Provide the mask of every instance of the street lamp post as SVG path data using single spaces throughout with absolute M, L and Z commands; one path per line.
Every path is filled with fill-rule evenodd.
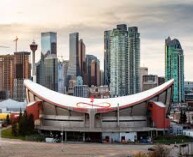
M 2 122 L 0 120 L 0 148 L 1 146 L 1 134 Z
M 63 150 L 63 142 L 64 144 L 63 139 L 63 129 L 64 131 L 63 127 L 64 127 L 62 122 L 62 127 L 61 136 L 62 140 L 61 138 L 62 146 L 62 152 Z

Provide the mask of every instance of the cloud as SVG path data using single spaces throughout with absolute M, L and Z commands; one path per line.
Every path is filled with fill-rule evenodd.
M 184 50 L 185 60 L 186 76 L 193 81 L 193 74 L 189 74 L 190 67 L 192 67 L 191 62 L 189 58 L 193 58 L 191 51 L 193 50 L 193 43 L 192 45 L 193 37 L 193 4 L 188 0 L 175 0 L 175 4 L 173 0 L 162 1 L 164 0 L 149 0 L 145 2 L 126 0 L 115 1 L 109 0 L 98 0 L 96 6 L 96 2 L 87 0 L 77 0 L 65 1 L 61 0 L 51 1 L 44 0 L 34 1 L 15 0 L 15 5 L 9 9 L 4 9 L 2 3 L 11 4 L 10 0 L 5 1 L 7 2 L 0 2 L 0 18 L 3 19 L 0 23 L 0 44 L 11 45 L 10 50 L 0 50 L 3 51 L 14 51 L 14 45 L 13 40 L 17 34 L 19 38 L 18 45 L 19 50 L 29 50 L 29 44 L 34 38 L 39 46 L 38 50 L 39 54 L 41 50 L 40 39 L 41 32 L 54 31 L 58 33 L 58 51 L 59 55 L 63 55 L 65 59 L 68 59 L 69 53 L 69 32 L 79 32 L 80 36 L 84 41 L 86 45 L 87 53 L 93 54 L 100 58 L 102 65 L 103 63 L 104 31 L 115 28 L 117 24 L 125 23 L 129 26 L 138 26 L 141 38 L 141 65 L 145 64 L 151 68 L 149 72 L 162 75 L 164 74 L 164 46 L 165 40 L 169 35 L 173 38 L 178 38 Z M 156 66 L 158 62 L 160 66 Z M 28 7 L 33 6 L 33 9 Z

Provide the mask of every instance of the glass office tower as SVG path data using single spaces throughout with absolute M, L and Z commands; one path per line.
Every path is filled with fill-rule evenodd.
M 184 57 L 182 48 L 180 42 L 176 39 L 171 40 L 171 39 L 169 36 L 165 41 L 165 77 L 166 81 L 172 79 L 172 78 L 174 79 L 173 96 L 173 102 L 176 103 L 184 102 L 185 99 L 184 94 Z
M 52 90 L 57 91 L 58 91 L 58 68 L 57 49 L 57 34 L 53 32 L 43 32 L 45 33 L 41 33 L 41 59 L 38 64 L 37 67 L 36 75 L 37 77 L 37 83 L 38 83 Z
M 48 55 L 53 54 L 57 55 L 57 34 L 54 32 L 45 32 L 41 33 L 41 51 L 42 49 L 41 54 L 43 55 L 40 55 L 44 58 L 46 58 Z
M 50 55 L 44 60 L 45 74 L 45 87 L 46 87 L 52 90 L 57 91 L 58 91 L 58 58 L 57 60 L 56 56 L 52 55 Z
M 70 34 L 69 43 L 70 44 L 69 47 L 70 45 L 69 50 L 69 59 L 70 57 L 69 61 L 68 74 L 68 76 L 78 76 L 80 75 L 79 64 L 79 50 L 78 52 L 79 48 L 79 33 L 75 32 L 76 33 L 72 33 Z

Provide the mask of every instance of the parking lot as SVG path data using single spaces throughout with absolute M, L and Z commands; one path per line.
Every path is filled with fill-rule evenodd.
M 29 142 L 17 140 L 3 139 L 1 139 L 0 144 L 0 157 L 126 157 L 131 154 L 134 154 L 138 152 L 146 152 L 150 146 L 151 145 L 130 145 L 114 144 L 110 144 L 88 143 L 65 143 L 63 144 L 59 143 L 55 143 L 33 142 Z

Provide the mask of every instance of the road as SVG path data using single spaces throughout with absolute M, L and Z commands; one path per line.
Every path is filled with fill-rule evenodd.
M 152 146 L 148 145 L 132 145 L 112 144 L 108 144 L 86 143 L 63 143 L 65 144 L 57 143 L 52 143 L 36 142 L 32 142 L 17 140 L 6 139 L 2 139 L 1 141 L 0 150 L 0 157 L 39 157 L 37 156 L 44 157 L 126 157 L 131 154 L 134 154 L 140 152 L 147 152 L 147 149 Z

